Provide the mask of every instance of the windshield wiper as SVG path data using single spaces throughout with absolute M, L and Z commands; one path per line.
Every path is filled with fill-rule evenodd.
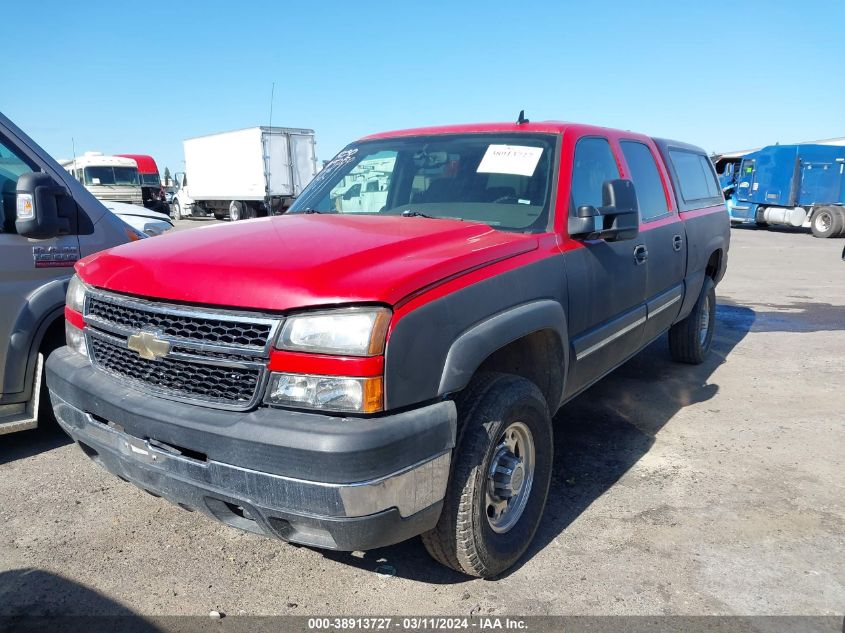
M 323 213 L 323 212 L 313 208 L 308 207 L 308 208 L 303 209 L 301 212 L 305 214 L 319 214 Z
M 432 219 L 437 219 L 433 216 L 431 216 L 416 210 L 408 209 L 403 211 L 401 215 L 403 217 L 420 217 Z

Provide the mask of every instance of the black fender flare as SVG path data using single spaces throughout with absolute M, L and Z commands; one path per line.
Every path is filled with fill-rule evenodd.
M 684 281 L 685 285 L 684 300 L 675 321 L 676 323 L 687 317 L 690 313 L 697 300 L 704 282 L 707 264 L 713 253 L 721 251 L 719 266 L 714 279 L 714 284 L 719 284 L 726 271 L 729 242 L 724 235 L 713 235 L 702 248 L 698 246 L 695 259 L 696 267 L 688 271 Z
M 6 356 L 3 377 L 3 401 L 16 402 L 29 400 L 32 392 L 32 382 L 38 353 L 47 329 L 57 320 L 63 317 L 67 289 L 70 277 L 50 281 L 39 287 L 29 298 L 26 304 L 16 317 L 12 330 Z
M 507 345 L 525 336 L 543 330 L 552 330 L 558 335 L 563 356 L 563 384 L 566 380 L 566 370 L 569 365 L 569 345 L 566 315 L 561 304 L 553 300 L 538 300 L 514 306 L 496 314 L 474 325 L 459 335 L 449 348 L 442 372 L 439 385 L 439 396 L 459 391 L 465 388 L 483 361 L 493 353 Z M 561 384 L 561 394 L 565 391 Z M 553 407 L 558 403 L 549 403 Z

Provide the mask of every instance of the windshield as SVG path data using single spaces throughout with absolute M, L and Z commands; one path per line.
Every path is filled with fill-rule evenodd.
M 138 185 L 138 173 L 137 168 L 129 167 L 95 166 L 84 168 L 84 181 L 86 185 Z
M 152 173 L 150 174 L 140 174 L 140 184 L 146 186 L 161 186 L 160 178 L 158 173 Z
M 312 211 L 324 213 L 399 215 L 404 213 L 482 222 L 498 229 L 517 231 L 541 231 L 546 229 L 549 211 L 555 138 L 551 135 L 505 134 L 466 134 L 382 139 L 351 144 L 326 165 L 290 208 L 289 213 Z

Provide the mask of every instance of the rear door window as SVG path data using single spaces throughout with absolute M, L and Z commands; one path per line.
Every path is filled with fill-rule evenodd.
M 639 209 L 642 220 L 647 221 L 665 215 L 669 212 L 665 192 L 658 168 L 651 150 L 642 142 L 622 140 L 620 145 L 633 181 L 636 191 Z
M 685 150 L 672 148 L 669 153 L 677 178 L 680 189 L 680 193 L 687 209 L 700 208 L 720 204 L 724 201 L 710 159 L 705 155 Z

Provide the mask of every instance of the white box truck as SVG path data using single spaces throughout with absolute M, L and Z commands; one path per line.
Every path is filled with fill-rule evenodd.
M 178 179 L 179 189 L 172 200 L 173 218 L 178 219 L 195 215 L 213 215 L 220 220 L 227 216 L 232 220 L 237 220 L 284 212 L 317 172 L 317 166 L 314 131 L 309 129 L 261 126 L 188 139 L 183 142 L 185 161 L 185 173 Z

